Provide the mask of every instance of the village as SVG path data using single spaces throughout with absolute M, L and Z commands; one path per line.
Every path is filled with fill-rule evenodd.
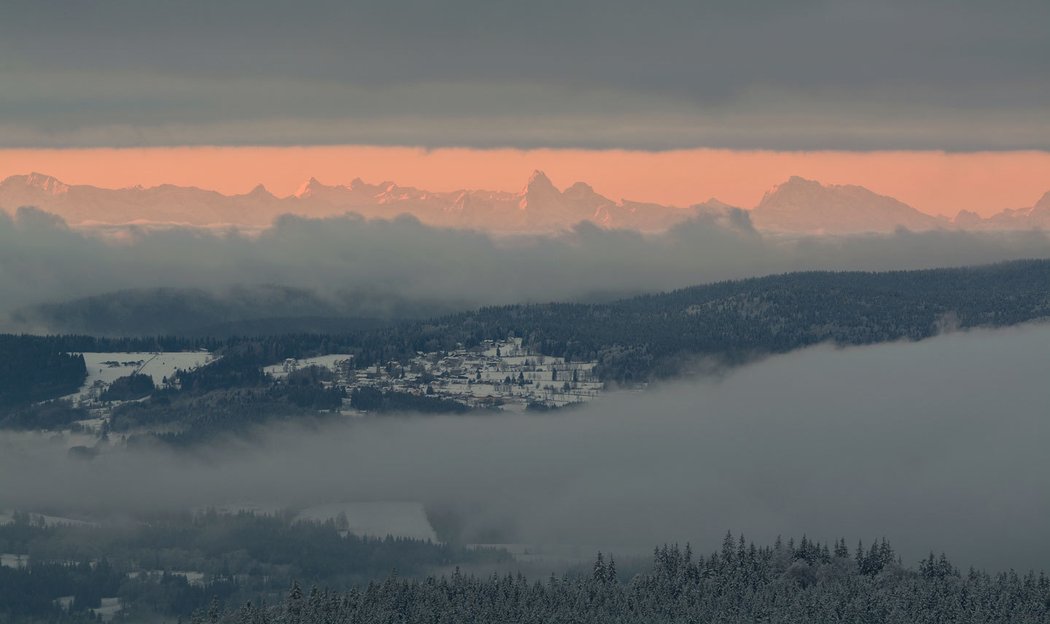
M 328 372 L 324 385 L 344 388 L 346 393 L 340 413 L 349 417 L 365 416 L 369 411 L 353 404 L 352 397 L 355 390 L 366 389 L 411 396 L 420 400 L 431 399 L 457 402 L 467 408 L 516 412 L 554 409 L 586 403 L 600 396 L 606 385 L 597 377 L 595 361 L 567 361 L 563 358 L 536 353 L 524 345 L 520 336 L 502 340 L 488 340 L 475 347 L 436 352 L 419 352 L 407 362 L 392 360 L 382 364 L 359 368 L 352 354 L 335 354 L 299 359 L 291 359 L 263 368 L 264 372 L 280 383 L 292 373 L 315 366 Z M 191 370 L 213 362 L 217 356 L 206 351 L 160 353 L 84 353 L 89 376 L 80 390 L 67 398 L 75 405 L 89 409 L 92 418 L 77 423 L 80 436 L 74 436 L 76 444 L 90 444 L 89 438 L 103 430 L 113 408 L 122 402 L 106 400 L 106 390 L 119 378 L 133 374 L 148 375 L 159 388 L 172 383 L 178 370 Z
M 459 402 L 468 407 L 521 411 L 528 409 L 553 409 L 584 403 L 598 397 L 605 387 L 595 374 L 596 362 L 571 362 L 561 358 L 534 353 L 524 346 L 521 337 L 497 341 L 489 340 L 474 348 L 461 348 L 446 352 L 419 353 L 408 362 L 391 361 L 366 368 L 356 368 L 353 355 L 330 355 L 299 360 L 293 359 L 265 368 L 265 372 L 279 379 L 305 367 L 316 366 L 332 371 L 334 379 L 326 383 L 345 387 L 349 397 L 354 389 L 367 388 Z M 353 408 L 346 399 L 347 415 L 359 415 L 360 411 Z

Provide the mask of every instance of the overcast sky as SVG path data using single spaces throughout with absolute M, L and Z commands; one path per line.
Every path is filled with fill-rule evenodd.
M 1050 4 L 1042 0 L 865 2 L 816 0 L 739 2 L 585 0 L 576 2 L 483 0 L 369 2 L 237 0 L 222 2 L 113 1 L 102 3 L 9 0 L 0 7 L 0 147 L 356 143 L 436 146 L 637 148 L 706 147 L 789 149 L 1050 149 Z

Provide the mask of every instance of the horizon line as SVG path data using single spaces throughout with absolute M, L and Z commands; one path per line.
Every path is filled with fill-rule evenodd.
M 327 186 L 346 186 L 355 178 L 444 193 L 466 190 L 519 191 L 525 171 L 542 170 L 561 190 L 580 180 L 607 198 L 644 200 L 670 206 L 687 207 L 715 199 L 736 207 L 755 207 L 764 193 L 795 176 L 833 186 L 859 186 L 897 200 L 929 215 L 952 217 L 964 210 L 987 216 L 1011 208 L 1031 207 L 1050 187 L 1050 153 L 1034 150 L 1012 151 L 950 152 L 929 150 L 893 151 L 800 151 L 701 149 L 660 151 L 543 149 L 537 150 L 314 145 L 310 146 L 249 148 L 224 146 L 117 148 L 0 149 L 0 176 L 28 175 L 37 171 L 68 184 L 113 189 L 170 185 L 210 190 L 227 196 L 244 195 L 261 186 L 276 197 L 291 197 L 309 178 L 328 180 Z

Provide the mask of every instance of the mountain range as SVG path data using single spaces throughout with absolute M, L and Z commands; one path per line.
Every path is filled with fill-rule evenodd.
M 200 188 L 169 185 L 109 189 L 86 185 L 71 185 L 41 173 L 11 176 L 0 182 L 0 210 L 12 213 L 22 206 L 32 206 L 61 217 L 70 225 L 80 227 L 135 224 L 163 224 L 205 227 L 266 227 L 281 215 L 290 214 L 317 218 L 356 213 L 367 218 L 392 218 L 407 213 L 432 226 L 480 229 L 500 233 L 542 233 L 562 230 L 585 220 L 602 227 L 656 232 L 700 214 L 721 215 L 736 209 L 715 199 L 684 208 L 622 199 L 614 202 L 580 181 L 560 191 L 542 171 L 535 171 L 520 191 L 461 190 L 448 192 L 433 192 L 388 182 L 369 184 L 357 178 L 348 185 L 326 185 L 311 177 L 292 195 L 279 198 L 260 185 L 246 194 L 228 195 Z M 963 210 L 953 219 L 926 214 L 900 201 L 855 185 L 827 185 L 795 176 L 771 189 L 748 214 L 758 230 L 798 234 L 853 234 L 871 232 L 891 232 L 901 228 L 916 231 L 939 229 L 998 230 L 1050 228 L 1050 191 L 1031 207 L 1006 210 L 987 218 Z

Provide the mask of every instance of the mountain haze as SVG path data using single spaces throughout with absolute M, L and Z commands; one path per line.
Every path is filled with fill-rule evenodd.
M 293 195 L 278 197 L 261 185 L 244 194 L 226 195 L 210 190 L 166 184 L 154 187 L 102 188 L 89 185 L 70 185 L 42 173 L 11 176 L 0 182 L 0 209 L 12 214 L 21 206 L 32 206 L 61 217 L 72 226 L 83 227 L 131 224 L 263 228 L 285 213 L 315 218 L 355 213 L 367 218 L 390 219 L 406 213 L 431 226 L 475 229 L 498 233 L 552 233 L 586 221 L 604 228 L 659 232 L 698 215 L 719 216 L 744 214 L 737 209 L 716 199 L 685 208 L 625 199 L 617 201 L 601 195 L 585 182 L 577 182 L 560 191 L 542 171 L 535 171 L 518 192 L 471 189 L 435 192 L 386 181 L 374 185 L 357 178 L 348 185 L 327 185 L 313 177 L 303 183 Z M 887 233 L 902 228 L 914 231 L 949 229 L 1012 230 L 1050 227 L 1050 192 L 1029 208 L 1006 210 L 987 218 L 965 211 L 952 220 L 922 212 L 898 200 L 855 185 L 829 185 L 795 176 L 768 191 L 748 215 L 757 230 L 801 235 Z
M 292 195 L 278 198 L 261 185 L 243 195 L 226 195 L 198 188 L 169 185 L 107 189 L 86 185 L 69 185 L 41 173 L 11 176 L 0 182 L 0 209 L 12 213 L 21 206 L 32 206 L 57 215 L 73 226 L 143 223 L 202 226 L 232 226 L 265 227 L 282 214 L 323 217 L 353 212 L 368 218 L 390 218 L 409 213 L 428 225 L 482 229 L 497 232 L 545 232 L 561 230 L 585 220 L 606 227 L 658 232 L 694 215 L 696 210 L 628 201 L 616 202 L 595 192 L 589 185 L 579 182 L 560 192 L 543 172 L 535 171 L 520 192 L 477 190 L 432 192 L 387 181 L 372 185 L 357 178 L 348 185 L 326 185 L 312 177 Z
M 813 234 L 848 234 L 872 232 L 891 232 L 901 228 L 917 231 L 936 229 L 951 225 L 947 220 L 923 213 L 891 197 L 880 195 L 860 186 L 850 185 L 823 185 L 816 181 L 795 176 L 768 191 L 750 214 L 756 228 L 774 231 Z
M 957 223 L 962 219 L 968 219 L 970 227 L 976 229 L 1014 230 L 1027 229 L 1050 229 L 1050 190 L 1030 207 L 1014 209 L 1006 209 L 985 219 L 971 213 L 961 213 L 956 219 Z

